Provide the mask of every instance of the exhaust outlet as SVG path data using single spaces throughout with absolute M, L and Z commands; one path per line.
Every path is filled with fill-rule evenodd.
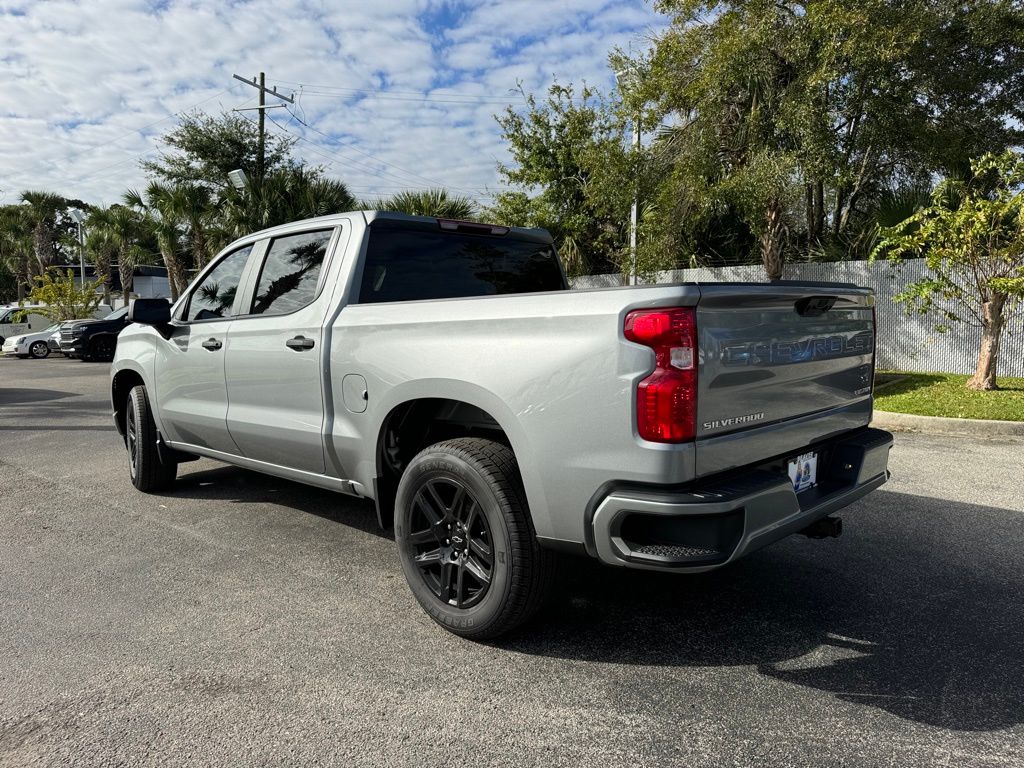
M 801 534 L 813 539 L 834 538 L 838 538 L 842 532 L 842 518 L 827 516 L 816 521 L 807 527 L 800 531 Z

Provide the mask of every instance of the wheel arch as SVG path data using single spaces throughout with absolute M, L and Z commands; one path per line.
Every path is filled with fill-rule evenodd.
M 111 402 L 115 424 L 119 434 L 123 439 L 125 432 L 125 420 L 129 395 L 132 389 L 138 385 L 146 386 L 146 382 L 141 371 L 131 367 L 124 367 L 114 373 L 111 380 Z
M 392 527 L 396 494 L 401 472 L 410 459 L 427 446 L 446 439 L 467 436 L 486 437 L 506 444 L 511 448 L 519 466 L 531 514 L 536 526 L 540 500 L 538 493 L 530 493 L 531 486 L 536 487 L 527 459 L 529 455 L 525 437 L 518 422 L 499 400 L 492 395 L 470 391 L 463 386 L 443 386 L 400 398 L 388 407 L 377 429 L 373 455 L 375 474 L 373 480 L 374 494 L 379 524 L 386 529 Z

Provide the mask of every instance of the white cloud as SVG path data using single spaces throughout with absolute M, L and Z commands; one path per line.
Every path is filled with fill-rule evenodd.
M 243 0 L 232 3 L 198 0 L 0 0 L 0 73 L 6 86 L 0 93 L 0 202 L 12 202 L 23 189 L 43 188 L 95 202 L 115 202 L 126 188 L 143 183 L 138 160 L 155 155 L 159 136 L 174 124 L 174 114 L 195 105 L 212 113 L 254 103 L 255 91 L 230 77 L 267 71 L 268 83 L 300 94 L 297 114 L 323 135 L 300 124 L 283 110 L 272 110 L 270 130 L 303 136 L 295 151 L 310 161 L 326 165 L 362 196 L 439 183 L 478 196 L 497 187 L 496 161 L 508 159 L 493 117 L 507 103 L 518 103 L 517 81 L 530 91 L 542 91 L 556 75 L 559 80 L 612 86 L 605 58 L 612 47 L 640 40 L 663 21 L 641 0 Z

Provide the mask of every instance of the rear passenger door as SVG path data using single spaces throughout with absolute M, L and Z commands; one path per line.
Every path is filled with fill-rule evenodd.
M 245 307 L 230 327 L 224 365 L 228 400 L 227 420 L 229 432 L 243 457 L 318 474 L 325 473 L 324 447 L 322 433 L 324 417 L 322 361 L 323 355 L 323 325 L 331 292 L 325 289 L 328 259 L 340 234 L 340 227 L 328 227 L 280 235 L 271 239 L 244 297 Z

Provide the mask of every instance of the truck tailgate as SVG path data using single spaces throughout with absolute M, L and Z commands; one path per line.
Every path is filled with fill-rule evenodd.
M 697 317 L 700 358 L 697 406 L 697 475 L 704 475 L 804 448 L 812 443 L 867 424 L 871 417 L 872 366 L 874 346 L 873 294 L 869 289 L 837 284 L 775 283 L 702 285 Z

